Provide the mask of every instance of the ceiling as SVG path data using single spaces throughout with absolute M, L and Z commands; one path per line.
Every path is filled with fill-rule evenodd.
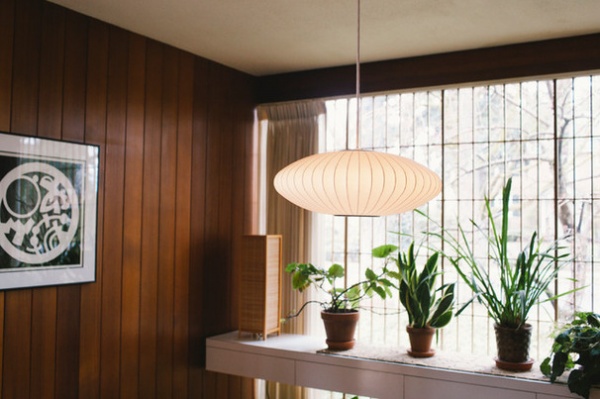
M 253 75 L 258 76 L 344 65 L 355 64 L 357 48 L 357 2 L 352 0 L 51 0 L 57 4 Z M 600 32 L 600 0 L 361 0 L 361 62 L 376 61 L 564 37 Z

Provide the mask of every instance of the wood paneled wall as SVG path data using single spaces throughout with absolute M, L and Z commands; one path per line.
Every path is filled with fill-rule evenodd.
M 203 337 L 235 329 L 237 310 L 234 259 L 240 236 L 251 231 L 248 212 L 247 179 L 253 120 L 253 78 L 214 63 L 67 10 L 41 0 L 0 0 L 0 131 L 26 134 L 100 145 L 101 164 L 98 217 L 97 280 L 91 284 L 0 291 L 0 394 L 2 399 L 88 399 L 249 398 L 252 386 L 248 380 L 209 373 L 203 370 Z

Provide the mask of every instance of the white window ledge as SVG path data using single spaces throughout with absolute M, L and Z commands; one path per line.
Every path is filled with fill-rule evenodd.
M 210 371 L 280 382 L 288 384 L 349 393 L 383 399 L 433 399 L 437 398 L 452 399 L 545 399 L 580 398 L 571 394 L 565 384 L 558 383 L 552 384 L 538 371 L 539 363 L 534 364 L 534 371 L 522 373 L 504 372 L 495 368 L 493 359 L 471 358 L 464 354 L 437 353 L 434 357 L 426 359 L 414 359 L 404 354 L 405 350 L 398 348 L 375 348 L 357 345 L 352 351 L 335 354 L 323 353 L 325 346 L 323 339 L 309 336 L 284 334 L 279 336 L 271 336 L 264 340 L 257 340 L 247 333 L 238 338 L 238 332 L 232 332 L 206 339 L 206 368 Z M 600 389 L 593 389 L 589 399 L 600 399 Z

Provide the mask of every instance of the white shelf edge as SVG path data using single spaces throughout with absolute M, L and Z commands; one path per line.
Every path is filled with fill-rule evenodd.
M 578 398 L 578 396 L 571 394 L 565 384 L 519 378 L 516 372 L 514 376 L 483 374 L 466 371 L 439 368 L 409 364 L 317 353 L 326 346 L 322 338 L 300 335 L 284 334 L 277 336 L 270 336 L 265 340 L 257 340 L 247 333 L 238 338 L 238 331 L 234 331 L 206 339 L 207 370 L 237 375 L 235 371 L 243 368 L 243 362 L 251 362 L 244 370 L 243 376 L 276 381 L 300 385 L 296 373 L 299 366 L 311 366 L 315 367 L 330 366 L 327 370 L 343 369 L 370 372 L 383 372 L 398 378 L 408 376 L 471 385 L 520 391 L 543 395 L 552 395 L 568 398 Z M 272 375 L 265 374 L 264 370 L 269 368 L 269 362 L 290 367 L 290 370 L 275 369 Z M 302 379 L 303 385 L 322 389 L 329 389 L 321 382 L 316 386 L 311 386 L 305 375 Z M 600 390 L 594 389 L 589 399 L 600 399 Z M 364 392 L 379 391 L 380 387 L 365 386 Z M 339 391 L 339 380 L 331 384 Z

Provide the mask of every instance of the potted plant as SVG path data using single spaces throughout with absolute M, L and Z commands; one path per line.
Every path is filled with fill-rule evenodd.
M 488 265 L 488 259 L 475 256 L 471 243 L 460 224 L 458 228 L 458 239 L 451 234 L 429 233 L 442 239 L 451 251 L 444 251 L 444 255 L 451 262 L 462 279 L 473 291 L 474 297 L 457 312 L 458 315 L 474 299 L 486 306 L 488 314 L 494 321 L 498 354 L 496 360 L 497 367 L 513 371 L 530 370 L 534 361 L 529 356 L 529 345 L 531 334 L 531 325 L 527 323 L 529 313 L 535 304 L 540 303 L 550 284 L 555 281 L 560 268 L 568 254 L 562 246 L 555 242 L 542 249 L 536 233 L 532 234 L 528 245 L 515 258 L 511 258 L 508 253 L 509 236 L 508 229 L 509 204 L 512 179 L 508 179 L 502 193 L 502 209 L 500 226 L 496 221 L 492 211 L 489 198 L 485 197 L 485 207 L 489 226 L 486 230 L 474 221 L 470 221 L 477 231 L 482 234 L 489 247 L 489 259 L 493 262 Z M 546 300 L 554 300 L 557 296 Z
M 354 348 L 354 336 L 355 328 L 359 318 L 358 308 L 362 299 L 376 294 L 383 299 L 391 295 L 391 283 L 386 277 L 387 270 L 383 269 L 378 275 L 370 268 L 366 269 L 363 280 L 345 287 L 340 287 L 338 283 L 344 276 L 345 272 L 344 267 L 338 264 L 334 264 L 327 269 L 320 268 L 308 263 L 291 263 L 286 266 L 286 272 L 291 274 L 293 288 L 302 292 L 309 287 L 313 286 L 327 294 L 328 300 L 324 301 L 315 300 L 307 301 L 295 314 L 291 314 L 288 318 L 298 317 L 307 305 L 314 303 L 320 304 L 322 308 L 321 314 L 324 324 L 327 337 L 326 343 L 329 349 L 339 351 Z
M 436 288 L 436 279 L 442 273 L 438 271 L 438 263 L 439 251 L 434 252 L 427 260 L 422 270 L 418 273 L 413 241 L 405 254 L 398 251 L 398 257 L 391 257 L 399 270 L 387 272 L 389 276 L 398 280 L 398 286 L 400 302 L 407 312 L 409 320 L 407 330 L 412 348 L 407 352 L 414 357 L 428 357 L 433 356 L 435 352 L 431 347 L 432 339 L 435 329 L 444 327 L 449 323 L 453 315 L 454 293 L 455 283 L 445 284 Z M 393 245 L 384 245 L 373 250 L 373 256 L 381 258 L 387 258 L 399 249 Z
M 573 321 L 563 327 L 555 337 L 550 356 L 543 361 L 540 367 L 543 374 L 549 377 L 551 382 L 555 381 L 557 377 L 561 376 L 565 370 L 571 370 L 568 377 L 567 383 L 570 391 L 588 399 L 591 386 L 595 384 L 600 384 L 600 315 L 589 312 L 577 313 Z

